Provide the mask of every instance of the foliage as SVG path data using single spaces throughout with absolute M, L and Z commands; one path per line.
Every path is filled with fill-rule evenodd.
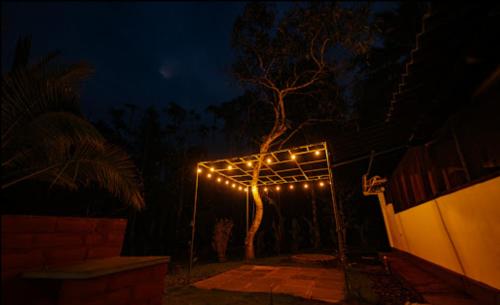
M 226 261 L 226 252 L 228 244 L 232 231 L 234 224 L 232 220 L 226 218 L 222 218 L 217 221 L 214 227 L 213 237 L 212 242 L 212 247 L 217 253 L 219 261 L 222 262 Z
M 106 190 L 123 201 L 137 208 L 143 207 L 144 203 L 141 187 L 140 177 L 132 160 L 119 148 L 107 142 L 97 130 L 81 114 L 79 104 L 79 89 L 82 81 L 88 77 L 92 70 L 87 64 L 81 63 L 70 65 L 57 65 L 53 63 L 58 53 L 51 53 L 34 64 L 29 63 L 31 38 L 19 39 L 11 70 L 2 77 L 2 135 L 2 190 L 26 180 L 35 179 L 73 190 L 89 186 L 96 186 Z
M 187 109 L 174 102 L 169 102 L 159 108 L 154 106 L 142 107 L 130 103 L 115 107 L 109 110 L 111 118 L 110 123 L 103 121 L 98 122 L 99 129 L 116 143 L 124 146 L 139 166 L 144 178 L 144 193 L 148 204 L 147 208 L 139 213 L 132 213 L 129 217 L 129 228 L 125 241 L 124 250 L 127 255 L 178 255 L 182 257 L 186 255 L 188 246 L 186 241 L 190 239 L 191 195 L 194 190 L 193 169 L 196 163 L 205 153 L 205 143 L 209 129 L 202 123 L 200 114 L 192 109 Z

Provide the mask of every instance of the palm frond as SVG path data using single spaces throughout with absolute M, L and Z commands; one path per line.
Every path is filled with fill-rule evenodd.
M 81 115 L 79 103 L 79 91 L 81 83 L 92 73 L 92 68 L 84 62 L 71 65 L 55 65 L 51 63 L 59 53 L 52 53 L 44 57 L 36 64 L 29 66 L 29 52 L 31 45 L 31 38 L 19 39 L 12 71 L 2 77 L 1 87 L 2 93 L 1 131 L 2 149 L 2 189 L 29 179 L 43 180 L 69 189 L 73 189 L 93 185 L 106 190 L 123 201 L 137 208 L 144 207 L 141 179 L 134 163 L 124 151 L 107 143 L 100 133 Z
M 124 151 L 117 147 L 103 142 L 81 140 L 72 143 L 66 139 L 54 139 L 53 147 L 59 147 L 50 152 L 50 157 L 47 156 L 47 151 L 41 150 L 30 150 L 25 152 L 12 162 L 13 166 L 7 181 L 3 181 L 3 188 L 9 187 L 14 184 L 28 179 L 34 179 L 43 181 L 70 189 L 74 189 L 95 185 L 109 192 L 126 203 L 140 209 L 145 205 L 142 194 L 142 185 L 140 176 L 134 163 Z

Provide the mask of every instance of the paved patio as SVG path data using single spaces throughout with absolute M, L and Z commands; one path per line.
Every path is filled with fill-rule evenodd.
M 244 265 L 238 268 L 228 271 L 207 279 L 194 283 L 193 286 L 203 289 L 215 289 L 246 292 L 265 292 L 269 293 L 272 289 L 273 294 L 286 294 L 304 298 L 318 300 L 333 303 L 341 302 L 344 298 L 344 276 L 341 270 L 332 268 L 311 268 L 279 266 L 268 266 Z

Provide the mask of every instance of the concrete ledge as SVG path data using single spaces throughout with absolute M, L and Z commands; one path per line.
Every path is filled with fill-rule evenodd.
M 500 291 L 495 288 L 479 282 L 438 265 L 406 252 L 395 248 L 394 247 L 392 253 L 385 253 L 388 257 L 395 256 L 400 258 L 409 262 L 423 271 L 431 274 L 442 282 L 465 294 L 470 296 L 481 305 L 496 305 L 500 304 Z M 393 270 L 397 273 L 397 270 Z
M 171 258 L 167 256 L 144 256 L 140 257 L 114 257 L 99 259 L 92 259 L 72 264 L 51 267 L 41 270 L 32 271 L 23 273 L 21 277 L 28 279 L 56 279 L 60 280 L 73 279 L 89 279 L 102 276 L 155 265 L 168 263 Z

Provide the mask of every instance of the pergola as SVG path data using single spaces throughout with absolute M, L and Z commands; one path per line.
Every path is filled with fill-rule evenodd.
M 271 190 L 278 191 L 284 191 L 299 188 L 307 189 L 311 187 L 325 187 L 329 186 L 331 194 L 332 204 L 338 239 L 339 257 L 342 264 L 345 256 L 343 237 L 341 231 L 341 221 L 335 197 L 334 185 L 329 154 L 326 141 L 320 143 L 312 144 L 273 151 L 262 154 L 257 154 L 210 161 L 205 161 L 197 163 L 195 192 L 193 212 L 189 273 L 192 266 L 196 219 L 199 180 L 202 179 L 246 194 L 246 225 L 248 234 L 249 195 L 251 187 L 252 175 L 254 166 L 263 154 L 264 160 L 260 169 L 257 187 L 262 191 L 267 192 Z

